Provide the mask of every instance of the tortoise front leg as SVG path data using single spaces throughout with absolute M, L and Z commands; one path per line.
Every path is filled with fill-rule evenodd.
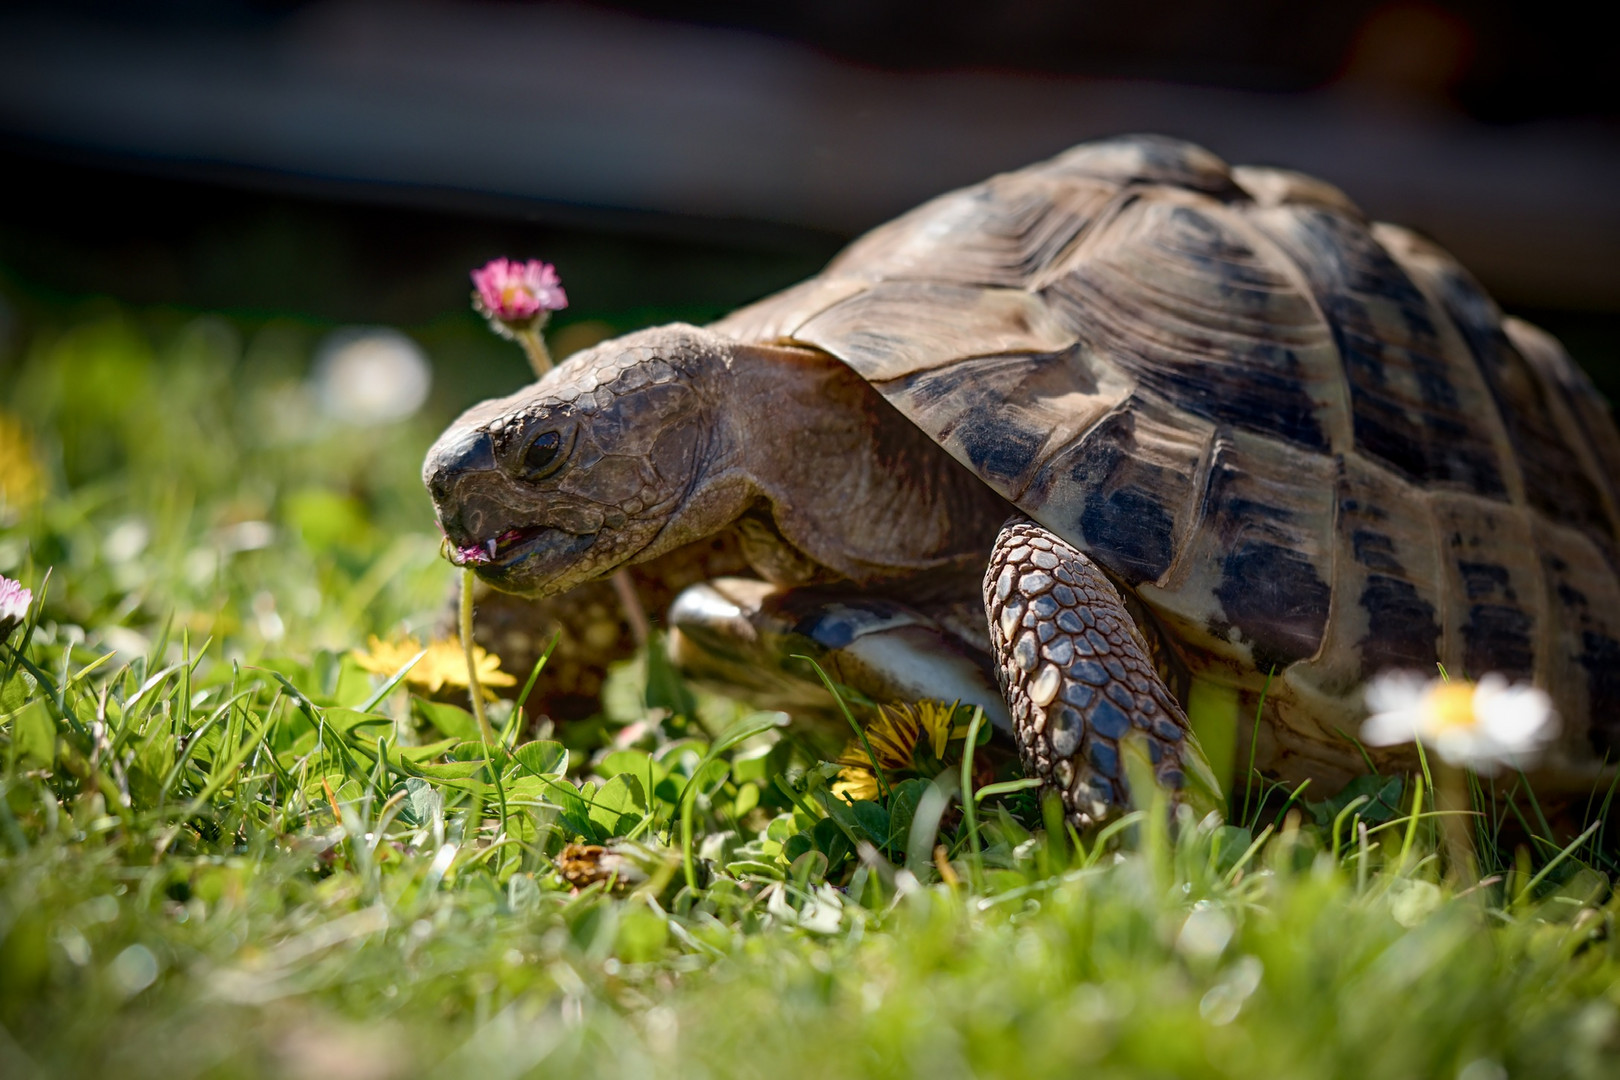
M 1147 646 L 1114 586 L 1086 556 L 1050 531 L 1019 514 L 1005 523 L 994 546 L 983 584 L 993 653 L 1025 769 L 1061 794 L 1069 819 L 1084 826 L 1096 823 L 1130 800 L 1123 759 L 1125 736 L 1134 731 L 1140 735 L 1159 782 L 1200 811 L 1211 809 L 1218 787 L 1190 729 L 1187 716 L 1156 671 Z

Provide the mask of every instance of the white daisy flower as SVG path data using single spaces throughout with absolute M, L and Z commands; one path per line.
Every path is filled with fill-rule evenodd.
M 1447 763 L 1490 776 L 1502 767 L 1527 768 L 1556 735 L 1559 721 L 1547 693 L 1528 684 L 1510 684 L 1502 674 L 1488 674 L 1479 681 L 1428 679 L 1414 672 L 1396 671 L 1380 675 L 1368 685 L 1364 697 L 1371 713 L 1361 729 L 1362 739 L 1371 745 L 1384 746 L 1416 741 L 1435 751 Z
M 25 620 L 32 601 L 32 592 L 17 582 L 0 575 L 0 640 L 7 638 L 13 630 Z

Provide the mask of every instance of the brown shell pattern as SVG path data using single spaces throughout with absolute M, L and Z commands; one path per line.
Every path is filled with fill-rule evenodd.
M 1620 745 L 1620 439 L 1606 405 L 1552 337 L 1504 315 L 1450 255 L 1402 228 L 1368 223 L 1345 195 L 1321 181 L 1280 170 L 1228 166 L 1204 149 L 1171 139 L 1134 137 L 1083 145 L 1056 158 L 938 198 L 857 240 L 818 277 L 725 318 L 713 328 L 744 340 L 812 345 L 845 360 L 946 449 L 1029 515 L 1086 552 L 1151 610 L 1196 675 L 1252 693 L 1274 668 L 1278 703 L 1315 702 L 1318 728 L 1355 723 L 1358 687 L 1377 670 L 1396 666 L 1533 679 L 1553 693 L 1567 724 L 1566 760 Z M 1272 762 L 1291 753 L 1285 732 Z

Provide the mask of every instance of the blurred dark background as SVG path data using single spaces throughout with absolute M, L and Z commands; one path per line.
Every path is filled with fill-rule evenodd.
M 575 304 L 555 325 L 575 342 L 669 317 L 702 320 L 810 274 L 848 238 L 929 196 L 1100 135 L 1148 129 L 1195 139 L 1230 160 L 1299 167 L 1338 184 L 1375 216 L 1419 227 L 1455 252 L 1507 306 L 1558 332 L 1611 396 L 1620 396 L 1620 70 L 1612 38 L 1565 6 L 1519 2 L 1456 3 L 1139 0 L 1133 3 L 1044 0 L 717 0 L 683 3 L 520 3 L 383 0 L 99 2 L 52 1 L 0 7 L 0 267 L 0 334 L 49 306 L 97 297 L 262 318 L 290 315 L 322 323 L 391 323 L 412 329 L 444 361 L 497 355 L 466 310 L 467 268 L 499 253 L 557 262 Z

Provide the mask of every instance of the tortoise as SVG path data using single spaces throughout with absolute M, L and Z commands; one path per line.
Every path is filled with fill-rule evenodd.
M 676 324 L 635 332 L 576 354 L 530 387 L 468 409 L 430 449 L 423 473 L 451 545 L 488 553 L 475 569 L 487 584 L 559 610 L 617 568 L 636 563 L 644 583 L 698 560 L 753 572 L 669 588 L 670 652 L 686 670 L 783 701 L 814 678 L 795 654 L 822 656 L 846 683 L 874 698 L 928 696 L 979 704 L 1016 742 L 1024 767 L 1061 794 L 1071 821 L 1093 824 L 1128 799 L 1121 740 L 1145 745 L 1160 783 L 1186 790 L 1209 781 L 1186 711 L 1221 720 L 1265 775 L 1331 792 L 1368 768 L 1404 768 L 1410 748 L 1366 751 L 1355 743 L 1363 683 L 1386 667 L 1504 674 L 1548 689 L 1566 724 L 1536 782 L 1550 788 L 1589 785 L 1620 737 L 1620 437 L 1605 403 L 1551 335 L 1508 316 L 1444 250 L 1413 231 L 1369 219 L 1331 184 L 1284 169 L 1230 166 L 1199 145 L 1137 135 L 1084 144 L 1043 162 L 941 196 L 856 240 L 815 277 L 703 327 Z

